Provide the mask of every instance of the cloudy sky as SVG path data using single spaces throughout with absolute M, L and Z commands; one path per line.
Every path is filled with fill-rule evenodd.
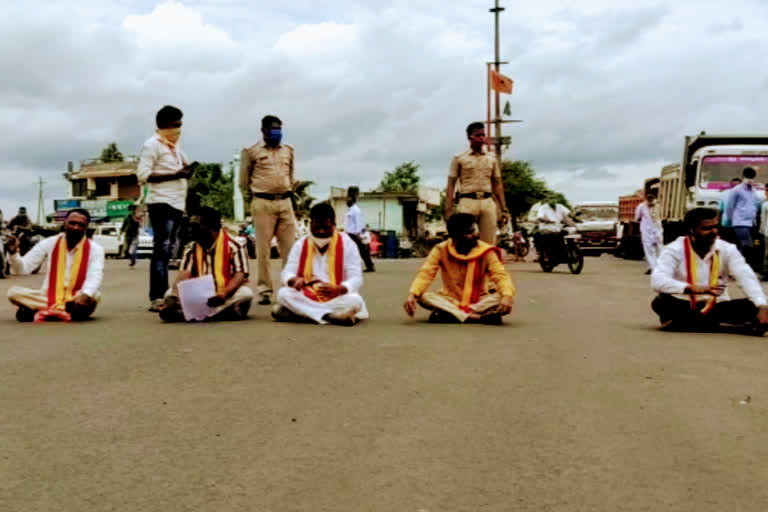
M 421 163 L 424 182 L 442 186 L 451 155 L 465 148 L 465 124 L 485 117 L 485 63 L 493 56 L 491 1 L 373 0 L 198 1 L 90 0 L 59 2 L 4 2 L 0 10 L 0 39 L 2 43 L 0 97 L 0 206 L 8 219 L 22 203 L 35 213 L 38 176 L 45 178 L 46 212 L 52 209 L 52 199 L 67 197 L 62 174 L 68 162 L 95 156 L 111 140 L 126 154 L 134 154 L 153 130 L 154 112 L 165 103 L 179 106 L 185 112 L 183 146 L 192 159 L 227 162 L 239 147 L 258 141 L 260 117 L 271 112 L 284 119 L 284 139 L 296 147 L 298 177 L 315 180 L 314 196 L 327 197 L 328 186 L 358 184 L 365 190 L 376 185 L 384 172 L 409 159 Z M 505 128 L 514 141 L 505 157 L 529 160 L 548 183 L 575 201 L 609 199 L 634 190 L 665 163 L 679 160 L 684 135 L 699 132 L 764 132 L 768 111 L 768 3 L 763 0 L 634 0 L 632 7 L 618 8 L 615 0 L 547 0 L 525 2 L 502 0 L 501 37 L 505 73 L 516 81 L 510 100 L 514 117 L 525 121 Z

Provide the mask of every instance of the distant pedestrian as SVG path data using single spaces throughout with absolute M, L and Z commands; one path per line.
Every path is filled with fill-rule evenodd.
M 130 268 L 134 267 L 136 262 L 140 225 L 141 221 L 136 212 L 136 205 L 129 205 L 129 214 L 124 220 L 121 227 L 121 232 L 124 237 L 124 242 L 125 254 L 130 260 Z
M 640 224 L 641 238 L 645 257 L 649 267 L 645 274 L 651 274 L 656 266 L 659 254 L 663 245 L 662 230 L 656 212 L 656 197 L 652 194 L 648 194 L 645 201 L 638 206 L 635 213 L 635 221 Z
M 737 247 L 748 262 L 752 262 L 752 253 L 753 245 L 752 230 L 756 225 L 758 210 L 758 202 L 753 189 L 753 182 L 756 175 L 755 169 L 747 166 L 743 171 L 743 182 L 730 190 L 726 203 L 725 210 L 727 218 L 729 219 L 736 237 Z
M 362 237 L 365 231 L 364 217 L 357 203 L 359 191 L 356 187 L 350 187 L 348 194 L 348 199 L 347 203 L 348 209 L 345 218 L 345 231 L 355 243 L 358 247 L 360 254 L 365 266 L 365 272 L 375 272 L 375 267 L 370 255 L 370 245 L 363 243 Z

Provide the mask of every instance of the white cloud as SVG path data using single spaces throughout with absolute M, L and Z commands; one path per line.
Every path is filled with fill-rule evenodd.
M 316 24 L 303 24 L 280 36 L 275 44 L 274 49 L 292 56 L 301 57 L 345 53 L 358 43 L 358 28 L 352 24 L 343 24 L 332 22 L 325 22 Z
M 141 43 L 177 43 L 181 44 L 190 43 L 200 43 L 217 45 L 230 46 L 234 44 L 226 31 L 220 28 L 204 23 L 200 11 L 190 7 L 186 7 L 180 2 L 169 0 L 164 3 L 157 5 L 150 14 L 126 16 L 121 26 L 137 35 Z

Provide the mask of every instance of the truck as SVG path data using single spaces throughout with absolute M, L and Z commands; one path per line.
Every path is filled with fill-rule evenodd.
M 743 169 L 748 166 L 754 168 L 757 172 L 754 189 L 758 198 L 764 198 L 764 184 L 768 178 L 768 135 L 710 135 L 702 131 L 699 135 L 685 136 L 681 162 L 664 166 L 661 171 L 658 201 L 660 209 L 659 213 L 664 231 L 664 243 L 668 243 L 686 232 L 683 221 L 686 212 L 697 207 L 720 209 L 723 191 L 729 188 L 732 179 L 741 178 Z
M 614 253 L 618 246 L 618 239 L 617 235 L 619 206 L 616 201 L 590 201 L 577 203 L 574 206 L 572 215 L 576 221 L 577 232 L 582 236 L 576 241 L 584 254 L 599 255 L 605 252 Z

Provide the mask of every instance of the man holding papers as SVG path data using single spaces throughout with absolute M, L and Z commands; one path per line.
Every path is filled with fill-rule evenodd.
M 253 292 L 245 285 L 248 275 L 248 262 L 244 248 L 221 227 L 221 214 L 213 208 L 201 207 L 199 214 L 190 217 L 190 231 L 193 241 L 188 244 L 184 251 L 181 267 L 175 285 L 165 293 L 165 307 L 158 313 L 165 322 L 175 322 L 187 320 L 240 320 L 246 318 L 253 298 Z M 200 296 L 200 290 L 205 288 L 205 280 L 211 281 L 211 277 L 206 276 L 212 276 L 212 289 L 208 297 Z M 195 286 L 185 286 L 185 282 L 190 285 L 194 282 Z M 190 315 L 192 307 L 195 313 Z

